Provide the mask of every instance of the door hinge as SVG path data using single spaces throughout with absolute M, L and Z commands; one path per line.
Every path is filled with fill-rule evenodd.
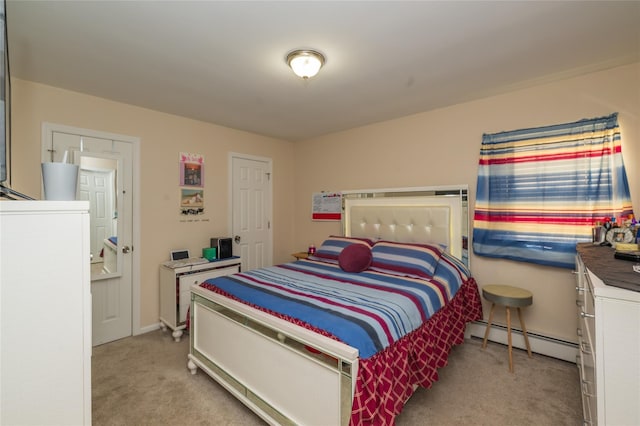
M 267 224 L 267 229 L 270 229 L 271 225 L 270 227 L 270 221 L 268 221 Z
M 270 172 L 266 172 L 267 180 L 270 181 L 271 174 Z

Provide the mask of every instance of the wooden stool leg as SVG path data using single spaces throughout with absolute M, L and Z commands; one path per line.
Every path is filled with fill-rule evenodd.
M 487 344 L 487 341 L 492 321 L 495 305 L 493 302 L 490 311 L 490 313 L 488 322 L 484 337 L 482 348 L 485 349 Z
M 508 333 L 508 344 L 509 366 L 509 371 L 513 373 L 513 364 L 512 345 L 511 324 L 511 320 L 510 309 L 507 305 L 506 310 L 507 323 Z
M 518 307 L 517 310 L 524 337 L 529 358 L 530 357 L 531 359 L 532 355 L 532 354 L 529 342 L 525 324 L 523 320 L 520 307 Z

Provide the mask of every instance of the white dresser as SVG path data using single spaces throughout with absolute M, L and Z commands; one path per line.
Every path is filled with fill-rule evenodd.
M 640 275 L 632 270 L 633 262 L 613 259 L 614 250 L 608 247 L 601 247 L 590 244 L 578 244 L 578 254 L 576 260 L 577 283 L 578 327 L 577 331 L 580 349 L 578 363 L 580 373 L 584 418 L 584 425 L 640 425 L 640 292 L 627 289 L 640 289 Z M 627 288 L 616 287 L 604 283 L 620 285 Z
M 0 201 L 0 425 L 91 425 L 91 306 L 90 269 L 89 203 L 84 201 Z
M 190 289 L 192 285 L 198 285 L 208 279 L 240 272 L 241 266 L 241 257 L 232 257 L 225 259 L 219 259 L 208 263 L 171 268 L 164 265 L 160 265 L 160 325 L 164 331 L 168 327 L 173 331 L 172 335 L 177 343 L 179 342 L 186 326 L 187 313 L 190 305 L 191 298 Z

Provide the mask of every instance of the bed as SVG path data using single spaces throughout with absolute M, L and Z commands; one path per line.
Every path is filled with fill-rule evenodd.
M 447 357 L 452 346 L 463 342 L 465 323 L 482 318 L 482 310 L 477 287 L 467 268 L 466 241 L 468 221 L 466 213 L 466 190 L 448 187 L 343 193 L 343 235 L 328 237 L 313 256 L 297 261 L 209 280 L 191 289 L 189 368 L 194 375 L 199 367 L 270 424 L 336 425 L 357 424 L 391 424 L 417 386 L 429 387 L 438 379 L 438 369 L 447 364 Z

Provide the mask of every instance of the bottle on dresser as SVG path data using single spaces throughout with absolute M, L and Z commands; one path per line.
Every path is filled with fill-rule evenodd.
M 631 222 L 631 226 L 632 234 L 635 236 L 634 241 L 636 244 L 640 244 L 640 223 L 634 218 L 636 217 L 632 217 Z

